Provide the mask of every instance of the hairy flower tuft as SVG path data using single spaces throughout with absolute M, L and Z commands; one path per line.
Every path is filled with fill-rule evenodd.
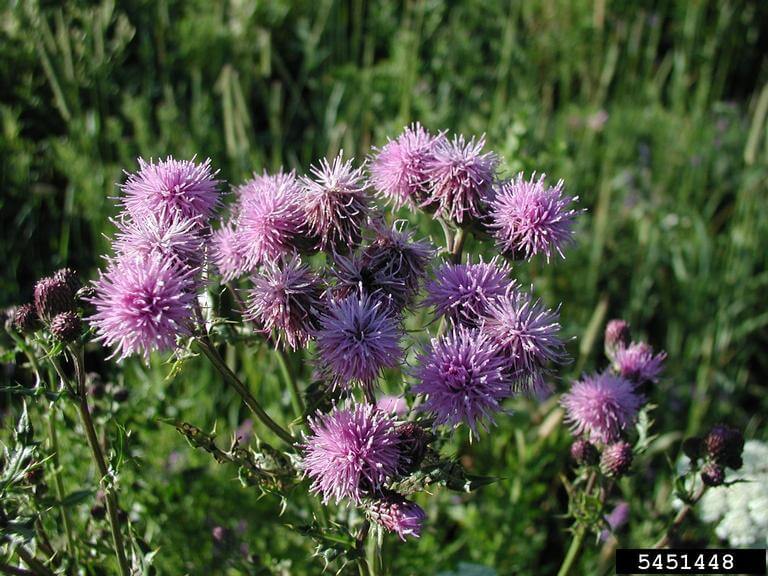
M 386 306 L 367 295 L 352 295 L 342 300 L 329 302 L 327 311 L 320 315 L 320 329 L 316 332 L 321 372 L 325 373 L 335 387 L 346 387 L 357 382 L 369 388 L 384 368 L 397 366 L 402 358 L 402 351 L 398 345 L 403 334 L 398 319 L 390 312 Z
M 614 355 L 614 364 L 617 371 L 623 376 L 639 384 L 646 382 L 656 382 L 663 369 L 664 362 L 667 354 L 663 351 L 655 355 L 653 349 L 650 345 L 644 342 L 633 343 L 627 346 L 617 348 Z
M 216 268 L 221 276 L 224 282 L 229 282 L 236 278 L 245 274 L 248 270 L 248 265 L 237 232 L 235 225 L 231 223 L 227 223 L 213 233 L 211 237 L 212 253 L 211 257 Z
M 394 140 L 390 140 L 380 149 L 376 149 L 371 162 L 371 181 L 378 192 L 385 198 L 391 201 L 395 209 L 405 205 L 413 206 L 424 200 L 428 189 L 428 177 L 427 168 L 430 162 L 434 161 L 434 153 L 437 143 L 441 141 L 442 136 L 433 136 L 417 122 L 404 129 L 403 133 Z
M 321 494 L 324 503 L 334 500 L 337 504 L 346 497 L 359 504 L 363 496 L 379 490 L 396 472 L 400 457 L 393 419 L 370 404 L 356 404 L 346 408 L 335 408 L 330 414 L 318 414 L 308 420 L 311 433 L 304 439 L 301 467 L 312 482 L 311 491 Z
M 169 156 L 164 160 L 146 162 L 142 157 L 138 159 L 139 168 L 138 172 L 128 174 L 128 179 L 122 187 L 123 194 L 122 203 L 133 217 L 140 220 L 150 214 L 159 214 L 176 215 L 184 219 L 210 218 L 220 203 L 220 182 L 212 169 L 210 158 L 201 163 L 196 163 L 195 159 L 178 161 Z
M 464 136 L 460 135 L 450 140 L 441 138 L 434 149 L 433 156 L 427 161 L 425 170 L 429 178 L 426 198 L 421 202 L 420 206 L 434 211 L 438 217 L 462 224 L 473 218 L 480 218 L 483 214 L 484 208 L 483 203 L 492 188 L 496 166 L 498 162 L 496 155 L 491 152 L 483 152 L 485 138 L 465 140 Z
M 312 177 L 303 177 L 301 180 L 305 188 L 303 202 L 306 213 L 307 232 L 313 237 L 317 238 L 317 248 L 324 251 L 332 251 L 345 252 L 360 244 L 362 237 L 362 227 L 369 213 L 368 183 L 361 168 L 354 168 L 351 160 L 343 161 L 342 152 L 330 163 L 324 159 L 310 169 Z
M 303 264 L 298 256 L 294 256 L 288 261 L 266 265 L 263 271 L 254 277 L 245 317 L 259 325 L 265 333 L 275 333 L 278 346 L 283 340 L 292 350 L 307 345 L 311 335 L 318 327 L 317 321 L 321 303 L 322 288 L 320 280 L 307 266 Z
M 490 213 L 490 227 L 500 250 L 513 257 L 522 257 L 530 259 L 537 254 L 544 253 L 548 262 L 553 252 L 563 257 L 563 248 L 572 241 L 573 220 L 579 211 L 568 206 L 579 198 L 563 195 L 563 180 L 558 181 L 555 186 L 547 186 L 544 181 L 546 176 L 540 175 L 537 180 L 535 174 L 527 182 L 521 172 L 515 179 L 505 182 L 494 192 Z
M 434 415 L 436 425 L 444 424 L 453 427 L 465 422 L 475 436 L 479 426 L 487 430 L 487 422 L 494 423 L 493 416 L 500 411 L 503 399 L 511 395 L 511 386 L 504 370 L 505 359 L 494 342 L 484 332 L 460 326 L 441 338 L 432 340 L 430 348 L 419 356 L 415 376 L 419 382 L 413 388 L 413 392 L 428 395 L 420 409 Z
M 192 308 L 196 295 L 195 270 L 184 267 L 174 260 L 153 257 L 142 261 L 131 259 L 120 259 L 110 262 L 108 267 L 93 284 L 96 294 L 89 301 L 97 311 L 88 320 L 95 329 L 97 336 L 96 340 L 114 348 L 114 356 L 121 360 L 133 354 L 140 354 L 148 363 L 150 352 L 171 350 L 176 347 L 176 337 L 189 334 L 192 320 Z
M 202 262 L 202 254 L 203 240 L 199 218 L 181 218 L 178 214 L 160 213 L 149 213 L 138 219 L 128 217 L 114 222 L 119 230 L 113 245 L 118 256 L 142 260 L 153 255 L 162 258 L 174 258 L 191 267 L 199 267 Z
M 619 439 L 622 432 L 634 422 L 644 399 L 636 393 L 634 383 L 605 371 L 604 373 L 589 375 L 574 383 L 570 391 L 563 395 L 561 402 L 566 411 L 566 420 L 571 424 L 574 434 L 587 436 L 590 440 L 605 443 L 611 443 Z

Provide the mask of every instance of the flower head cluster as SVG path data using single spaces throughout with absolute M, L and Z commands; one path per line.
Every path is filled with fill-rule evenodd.
M 653 349 L 649 344 L 642 342 L 633 342 L 626 346 L 619 346 L 616 350 L 614 356 L 614 364 L 618 372 L 623 376 L 637 383 L 652 382 L 656 382 L 662 371 L 664 362 L 667 354 L 663 351 L 655 355 Z
M 443 424 L 453 427 L 465 422 L 475 435 L 479 426 L 487 428 L 486 422 L 493 422 L 494 415 L 501 410 L 501 402 L 512 393 L 511 383 L 504 369 L 505 359 L 496 345 L 488 335 L 476 329 L 470 329 L 460 326 L 441 338 L 433 340 L 429 349 L 421 355 L 415 375 L 419 383 L 413 387 L 413 392 L 426 394 L 426 400 L 421 408 L 435 417 L 435 424 Z
M 502 183 L 494 195 L 491 205 L 490 227 L 500 250 L 513 257 L 522 257 L 528 259 L 542 252 L 548 261 L 554 252 L 563 256 L 563 248 L 571 242 L 573 221 L 579 212 L 569 205 L 578 199 L 563 194 L 563 180 L 558 181 L 553 187 L 545 185 L 545 175 L 538 176 L 538 180 L 534 174 L 529 180 L 525 180 L 521 172 L 515 179 Z
M 433 136 L 418 123 L 415 123 L 405 129 L 401 135 L 394 140 L 390 140 L 380 149 L 376 149 L 371 164 L 371 181 L 377 191 L 397 208 L 403 205 L 414 206 L 423 201 L 429 189 L 429 178 L 428 167 L 435 161 L 435 148 L 442 140 L 442 136 Z
M 330 414 L 319 414 L 309 419 L 310 435 L 304 439 L 302 466 L 305 473 L 312 481 L 311 491 L 321 494 L 324 502 L 334 501 L 339 502 L 347 497 L 358 504 L 364 495 L 377 492 L 396 472 L 400 457 L 399 445 L 393 420 L 389 416 L 370 405 L 357 404 L 346 408 L 335 408 Z

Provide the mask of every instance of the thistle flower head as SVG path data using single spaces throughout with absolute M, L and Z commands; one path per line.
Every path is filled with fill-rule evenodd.
M 384 527 L 387 531 L 396 533 L 403 542 L 408 537 L 419 538 L 426 515 L 421 507 L 397 494 L 390 493 L 369 502 L 366 507 L 366 514 L 371 520 Z
M 392 414 L 399 417 L 405 416 L 409 409 L 408 404 L 402 396 L 385 395 L 378 399 L 376 405 L 378 409 L 388 414 Z
M 39 317 L 49 321 L 56 315 L 62 312 L 73 310 L 76 306 L 75 297 L 75 293 L 64 279 L 52 277 L 47 277 L 38 281 L 34 288 L 34 299 L 35 309 Z
M 546 308 L 539 300 L 535 300 L 528 294 L 518 290 L 514 290 L 491 301 L 488 305 L 483 329 L 508 357 L 519 386 L 528 387 L 539 387 L 547 364 L 551 362 L 563 362 L 566 358 L 563 342 L 560 337 L 559 311 Z
M 97 311 L 87 320 L 95 328 L 97 336 L 96 340 L 114 348 L 114 356 L 121 360 L 133 354 L 141 354 L 148 363 L 150 352 L 175 349 L 177 336 L 189 334 L 196 289 L 195 270 L 184 267 L 176 261 L 154 257 L 142 261 L 131 259 L 120 259 L 113 261 L 94 283 L 95 295 L 89 299 Z
M 614 364 L 617 370 L 622 376 L 631 380 L 636 383 L 651 382 L 656 382 L 663 369 L 664 362 L 667 354 L 663 351 L 655 355 L 652 347 L 644 342 L 633 343 L 627 346 L 617 348 L 614 355 Z
M 79 276 L 75 270 L 67 267 L 58 270 L 53 274 L 53 278 L 62 281 L 67 284 L 72 292 L 76 293 L 82 286 Z
M 265 262 L 272 262 L 291 253 L 297 248 L 305 222 L 305 216 L 302 204 L 302 189 L 294 173 L 279 173 L 271 177 L 261 177 L 258 191 L 242 196 L 237 219 L 237 236 L 240 248 L 249 268 L 255 267 Z
M 702 444 L 703 451 L 707 459 L 712 462 L 722 466 L 727 466 L 733 469 L 737 469 L 741 467 L 742 454 L 744 446 L 744 437 L 738 429 L 721 424 L 717 424 L 710 430 L 704 438 Z
M 521 172 L 517 178 L 503 183 L 495 193 L 491 205 L 489 226 L 501 251 L 514 257 L 522 257 L 530 259 L 537 254 L 544 253 L 548 262 L 553 252 L 563 257 L 563 248 L 572 241 L 573 220 L 579 211 L 570 207 L 571 203 L 578 199 L 563 194 L 563 180 L 550 187 L 545 184 L 545 175 L 540 175 L 537 180 L 535 175 L 526 181 Z
M 132 258 L 140 260 L 153 256 L 178 259 L 182 263 L 191 267 L 199 267 L 202 262 L 203 237 L 199 218 L 182 218 L 177 213 L 147 213 L 139 219 L 129 217 L 114 221 L 118 229 L 114 244 L 115 252 L 122 258 Z
M 220 182 L 212 169 L 210 158 L 201 163 L 196 163 L 195 159 L 179 161 L 170 156 L 165 160 L 146 162 L 143 158 L 138 159 L 139 168 L 138 172 L 128 174 L 128 179 L 122 186 L 123 195 L 122 202 L 132 217 L 140 220 L 150 214 L 174 214 L 182 218 L 189 219 L 201 218 L 206 220 L 212 216 L 220 202 Z
M 725 470 L 722 466 L 712 462 L 708 462 L 702 467 L 700 475 L 703 483 L 707 486 L 714 487 L 722 485 L 725 480 Z
M 577 438 L 571 446 L 570 453 L 573 460 L 580 465 L 595 465 L 599 460 L 599 453 L 596 447 L 588 441 L 582 438 Z
M 391 227 L 387 226 L 381 221 L 373 221 L 373 228 L 376 234 L 370 245 L 366 248 L 364 253 L 369 267 L 374 270 L 380 270 L 402 281 L 410 295 L 414 295 L 418 292 L 421 281 L 425 275 L 427 266 L 435 252 L 430 242 L 413 240 L 413 233 L 405 227 L 405 221 L 398 221 Z
M 484 212 L 483 202 L 493 185 L 496 166 L 498 161 L 496 155 L 490 152 L 483 153 L 485 138 L 466 140 L 460 134 L 451 140 L 440 139 L 434 149 L 433 156 L 427 161 L 425 170 L 428 177 L 428 191 L 425 198 L 419 206 L 435 210 L 436 216 L 462 224 L 474 218 L 480 218 Z
M 427 294 L 424 304 L 428 306 L 434 306 L 436 315 L 447 318 L 455 325 L 461 324 L 471 327 L 480 325 L 491 301 L 508 293 L 515 287 L 515 282 L 510 279 L 511 270 L 508 265 L 495 258 L 486 263 L 481 260 L 477 263 L 457 264 L 444 264 L 437 270 L 434 280 L 429 281 L 426 286 Z
M 402 334 L 398 319 L 381 303 L 367 295 L 358 296 L 352 295 L 342 300 L 329 302 L 326 312 L 320 315 L 320 328 L 316 334 L 317 338 L 319 359 L 322 364 L 321 370 L 328 375 L 334 386 L 346 387 L 356 382 L 366 386 L 371 386 L 383 368 L 397 366 L 402 356 L 399 344 Z
M 254 277 L 245 317 L 260 326 L 265 332 L 275 334 L 277 345 L 284 341 L 292 350 L 304 346 L 309 342 L 311 333 L 318 327 L 317 322 L 318 312 L 321 306 L 322 287 L 319 278 L 296 256 L 284 262 L 266 265 L 263 271 Z
M 413 392 L 428 395 L 420 408 L 434 416 L 436 425 L 444 424 L 454 428 L 464 422 L 476 436 L 478 426 L 488 430 L 487 422 L 494 423 L 493 416 L 501 410 L 501 401 L 511 395 L 511 386 L 504 370 L 505 359 L 497 347 L 486 334 L 476 329 L 470 329 L 460 326 L 441 338 L 432 340 L 430 348 L 419 356 L 415 375 L 419 382 L 413 388 Z
M 404 280 L 396 276 L 390 268 L 386 266 L 375 268 L 371 266 L 368 258 L 364 254 L 352 253 L 347 256 L 335 253 L 330 271 L 335 281 L 329 291 L 334 299 L 342 299 L 352 295 L 362 296 L 367 295 L 376 301 L 395 312 L 404 308 L 408 301 L 409 293 Z
M 371 162 L 371 180 L 375 188 L 383 197 L 392 202 L 395 209 L 407 204 L 412 206 L 424 200 L 428 187 L 427 165 L 434 159 L 434 149 L 443 136 L 433 136 L 417 122 L 404 129 L 403 133 L 394 140 L 390 140 L 380 149 L 375 149 L 375 154 Z
M 369 213 L 368 184 L 362 168 L 354 168 L 351 160 L 343 161 L 342 152 L 330 163 L 323 158 L 318 165 L 311 168 L 312 178 L 303 176 L 302 181 L 305 188 L 303 202 L 306 215 L 307 232 L 317 239 L 317 248 L 324 251 L 335 251 L 344 252 L 358 245 L 362 237 L 362 227 Z
M 245 256 L 244 251 L 239 239 L 235 225 L 231 223 L 227 223 L 213 233 L 211 237 L 212 251 L 211 257 L 216 267 L 224 282 L 228 282 L 246 273 L 249 268 Z
M 333 500 L 337 503 L 346 497 L 359 504 L 363 495 L 379 490 L 396 472 L 400 456 L 397 437 L 392 419 L 371 405 L 356 404 L 346 408 L 335 408 L 330 414 L 320 414 L 308 419 L 311 434 L 304 439 L 301 467 L 312 481 L 311 492 L 322 494 L 323 503 Z
M 571 425 L 574 435 L 586 435 L 590 440 L 608 444 L 617 441 L 623 431 L 633 423 L 644 400 L 636 393 L 634 383 L 605 371 L 604 373 L 589 375 L 574 383 L 570 391 L 562 396 L 562 404 L 566 411 L 566 419 Z

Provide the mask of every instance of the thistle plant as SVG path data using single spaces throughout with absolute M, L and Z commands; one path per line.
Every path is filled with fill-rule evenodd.
M 149 561 L 119 505 L 120 473 L 94 423 L 92 402 L 105 394 L 100 375 L 89 375 L 83 348 L 101 348 L 118 365 L 134 356 L 149 366 L 155 356 L 172 359 L 177 370 L 197 356 L 212 365 L 222 385 L 234 390 L 257 423 L 254 443 L 237 437 L 223 449 L 214 433 L 182 420 L 172 423 L 193 448 L 207 451 L 221 466 L 234 466 L 243 485 L 280 497 L 284 524 L 311 538 L 325 563 L 356 564 L 361 574 L 379 574 L 385 569 L 380 546 L 387 532 L 406 543 L 430 529 L 430 517 L 423 506 L 436 486 L 467 492 L 493 480 L 469 474 L 446 447 L 457 434 L 479 443 L 508 412 L 505 404 L 513 397 L 555 388 L 557 369 L 569 360 L 560 323 L 560 306 L 550 306 L 515 278 L 516 268 L 536 258 L 552 266 L 573 242 L 573 226 L 581 211 L 561 180 L 552 185 L 543 174 L 502 178 L 500 156 L 486 149 L 485 139 L 429 132 L 416 123 L 360 163 L 343 155 L 317 161 L 305 175 L 295 171 L 254 174 L 249 181 L 226 188 L 209 160 L 141 160 L 122 185 L 111 252 L 95 280 L 83 287 L 68 268 L 37 282 L 33 302 L 16 308 L 8 329 L 37 377 L 39 391 L 76 404 L 99 478 L 92 511 L 109 519 L 115 567 L 125 576 Z M 647 388 L 659 379 L 666 357 L 643 342 L 631 342 L 627 323 L 611 322 L 605 333 L 610 368 L 578 379 L 560 400 L 575 440 L 571 449 L 577 476 L 569 488 L 575 536 L 560 573 L 569 572 L 589 528 L 598 535 L 623 521 L 626 506 L 607 520 L 604 511 L 617 480 L 631 471 L 633 457 L 648 444 Z M 277 362 L 295 414 L 276 413 L 227 358 L 226 349 L 269 347 Z M 15 548 L 23 564 L 46 563 L 63 570 L 76 565 L 83 551 L 71 534 L 66 508 L 60 507 L 61 521 L 69 537 L 65 551 Z M 702 440 L 709 458 L 700 473 L 705 486 L 720 484 L 723 466 L 736 466 L 724 430 Z M 430 215 L 441 224 L 444 239 L 420 238 L 393 211 L 402 208 Z M 473 236 L 479 254 L 464 254 L 468 236 Z M 50 427 L 51 457 L 56 459 L 55 427 Z

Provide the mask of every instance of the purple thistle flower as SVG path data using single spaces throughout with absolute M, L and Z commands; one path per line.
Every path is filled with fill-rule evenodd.
M 408 413 L 409 408 L 407 403 L 402 396 L 386 395 L 378 399 L 376 405 L 378 409 L 388 414 L 393 414 L 399 417 L 401 417 Z
M 339 301 L 331 301 L 326 312 L 321 314 L 320 319 L 321 328 L 317 332 L 318 351 L 323 370 L 330 378 L 334 386 L 346 387 L 355 381 L 367 387 L 371 386 L 383 368 L 397 366 L 402 356 L 402 351 L 399 346 L 402 330 L 396 317 L 389 312 L 386 306 L 367 295 L 358 296 L 353 295 Z
M 494 342 L 481 331 L 460 326 L 439 339 L 432 339 L 430 349 L 419 356 L 415 375 L 419 382 L 412 390 L 416 393 L 424 394 L 428 397 L 420 409 L 434 415 L 436 425 L 444 424 L 453 427 L 465 422 L 473 434 L 477 434 L 478 423 L 485 431 L 488 427 L 485 421 L 494 422 L 493 417 L 501 408 L 502 399 L 511 396 L 511 385 L 504 369 L 505 359 Z
M 268 264 L 262 272 L 253 278 L 254 287 L 251 291 L 245 318 L 258 324 L 265 333 L 275 333 L 277 346 L 283 341 L 292 349 L 307 345 L 311 335 L 317 328 L 318 311 L 321 305 L 322 286 L 319 278 L 303 263 L 297 255 L 282 264 Z
M 380 149 L 374 149 L 376 153 L 371 162 L 371 180 L 378 192 L 384 197 L 391 201 L 395 209 L 407 204 L 411 206 L 424 200 L 427 190 L 428 179 L 427 166 L 434 158 L 434 148 L 443 136 L 434 137 L 417 122 L 404 129 L 403 133 L 394 140 L 390 140 Z
M 481 260 L 475 264 L 444 264 L 436 272 L 435 279 L 428 282 L 426 287 L 427 296 L 423 303 L 428 306 L 434 306 L 436 315 L 445 317 L 455 325 L 462 324 L 471 327 L 475 327 L 481 324 L 491 301 L 506 294 L 515 287 L 515 282 L 510 279 L 511 268 L 497 258 L 493 258 L 490 262 L 486 263 Z
M 630 341 L 630 325 L 626 321 L 619 319 L 613 319 L 607 323 L 604 334 L 604 345 L 606 356 L 612 359 L 619 348 L 627 346 Z
M 333 264 L 330 271 L 331 275 L 334 279 L 334 284 L 330 289 L 330 293 L 333 299 L 343 299 L 351 295 L 363 296 L 368 295 L 374 300 L 382 303 L 394 312 L 404 308 L 408 300 L 409 294 L 404 280 L 395 276 L 392 270 L 387 267 L 376 269 L 369 266 L 369 260 L 363 255 L 353 253 L 348 256 L 334 254 Z
M 249 268 L 253 268 L 265 262 L 274 262 L 279 258 L 287 255 L 296 249 L 305 223 L 305 215 L 302 206 L 302 190 L 294 172 L 277 174 L 271 177 L 261 176 L 258 191 L 242 195 L 236 224 L 237 236 L 240 247 Z
M 580 211 L 568 206 L 579 198 L 563 195 L 563 180 L 558 181 L 555 186 L 545 186 L 545 175 L 541 174 L 537 180 L 534 174 L 527 182 L 521 172 L 515 179 L 504 182 L 496 192 L 492 201 L 489 226 L 500 250 L 513 257 L 523 257 L 529 260 L 538 253 L 544 253 L 548 262 L 554 251 L 564 258 L 563 250 L 572 240 L 573 220 Z
M 652 382 L 656 382 L 663 369 L 663 365 L 667 355 L 663 351 L 654 355 L 652 346 L 644 342 L 634 342 L 625 347 L 621 346 L 615 351 L 614 360 L 615 369 L 624 377 L 636 383 Z
M 387 277 L 392 277 L 402 282 L 407 292 L 407 298 L 413 297 L 419 290 L 420 282 L 425 275 L 427 266 L 434 253 L 431 244 L 425 241 L 413 241 L 413 234 L 404 227 L 405 221 L 396 222 L 393 227 L 389 227 L 380 221 L 376 221 L 372 224 L 376 232 L 376 237 L 364 252 L 368 268 Z
M 564 344 L 560 337 L 559 311 L 547 308 L 538 300 L 534 301 L 531 295 L 518 290 L 514 290 L 489 302 L 487 309 L 487 316 L 483 325 L 483 331 L 488 333 L 493 341 L 500 347 L 511 361 L 511 366 L 519 385 L 528 388 L 537 388 L 543 385 L 543 376 L 547 362 L 564 362 L 567 358 L 564 348 Z
M 192 321 L 192 307 L 195 299 L 196 285 L 194 278 L 195 270 L 183 267 L 176 261 L 156 257 L 141 261 L 130 259 L 122 259 L 111 261 L 106 271 L 93 283 L 96 295 L 88 300 L 96 308 L 96 313 L 88 319 L 97 332 L 96 340 L 114 348 L 114 355 L 120 360 L 133 354 L 141 354 L 148 363 L 150 352 L 175 349 L 177 337 L 189 334 Z
M 249 269 L 243 251 L 236 228 L 232 223 L 227 223 L 213 233 L 211 237 L 211 257 L 216 267 L 224 282 L 228 282 L 246 273 Z
M 352 160 L 342 161 L 343 151 L 330 163 L 325 159 L 320 160 L 319 166 L 311 166 L 311 173 L 314 178 L 303 177 L 302 182 L 305 188 L 304 204 L 308 232 L 317 239 L 317 249 L 325 251 L 347 251 L 360 243 L 362 236 L 362 226 L 369 213 L 368 184 L 362 168 L 353 168 Z
M 304 439 L 301 467 L 312 480 L 311 492 L 322 494 L 323 503 L 333 500 L 337 503 L 347 497 L 359 504 L 364 494 L 377 491 L 396 473 L 400 457 L 398 440 L 393 419 L 369 404 L 356 404 L 347 408 L 336 408 L 329 414 L 319 414 L 307 420 L 312 434 Z
M 199 217 L 187 219 L 171 213 L 148 213 L 139 219 L 127 217 L 114 221 L 118 229 L 114 244 L 114 248 L 120 259 L 129 258 L 143 260 L 151 256 L 157 256 L 162 259 L 175 258 L 182 263 L 194 268 L 201 266 L 203 241 Z
M 138 220 L 144 218 L 148 214 L 175 214 L 183 218 L 193 219 L 199 217 L 206 219 L 210 218 L 220 203 L 219 181 L 216 177 L 217 172 L 212 171 L 210 158 L 199 164 L 194 161 L 178 161 L 170 156 L 165 160 L 149 161 L 139 158 L 139 172 L 129 174 L 126 183 L 121 187 L 124 193 L 122 202 L 130 214 Z
M 426 515 L 421 507 L 397 494 L 387 494 L 380 498 L 372 501 L 366 506 L 366 513 L 369 518 L 389 531 L 397 534 L 403 542 L 407 536 L 419 538 Z
M 567 413 L 567 420 L 570 424 L 575 435 L 585 434 L 590 440 L 602 442 L 606 444 L 617 441 L 623 431 L 635 421 L 638 412 L 644 401 L 643 397 L 636 393 L 634 384 L 619 376 L 605 372 L 599 374 L 589 375 L 574 383 L 570 391 L 563 395 L 561 402 Z
M 429 179 L 429 187 L 426 199 L 419 206 L 425 208 L 434 209 L 437 216 L 445 219 L 449 219 L 461 224 L 470 219 L 482 217 L 484 208 L 482 204 L 493 184 L 497 160 L 496 154 L 490 152 L 484 153 L 485 140 L 484 136 L 477 140 L 473 138 L 467 142 L 460 134 L 451 140 L 441 139 L 435 147 L 433 157 L 428 160 L 426 169 Z

